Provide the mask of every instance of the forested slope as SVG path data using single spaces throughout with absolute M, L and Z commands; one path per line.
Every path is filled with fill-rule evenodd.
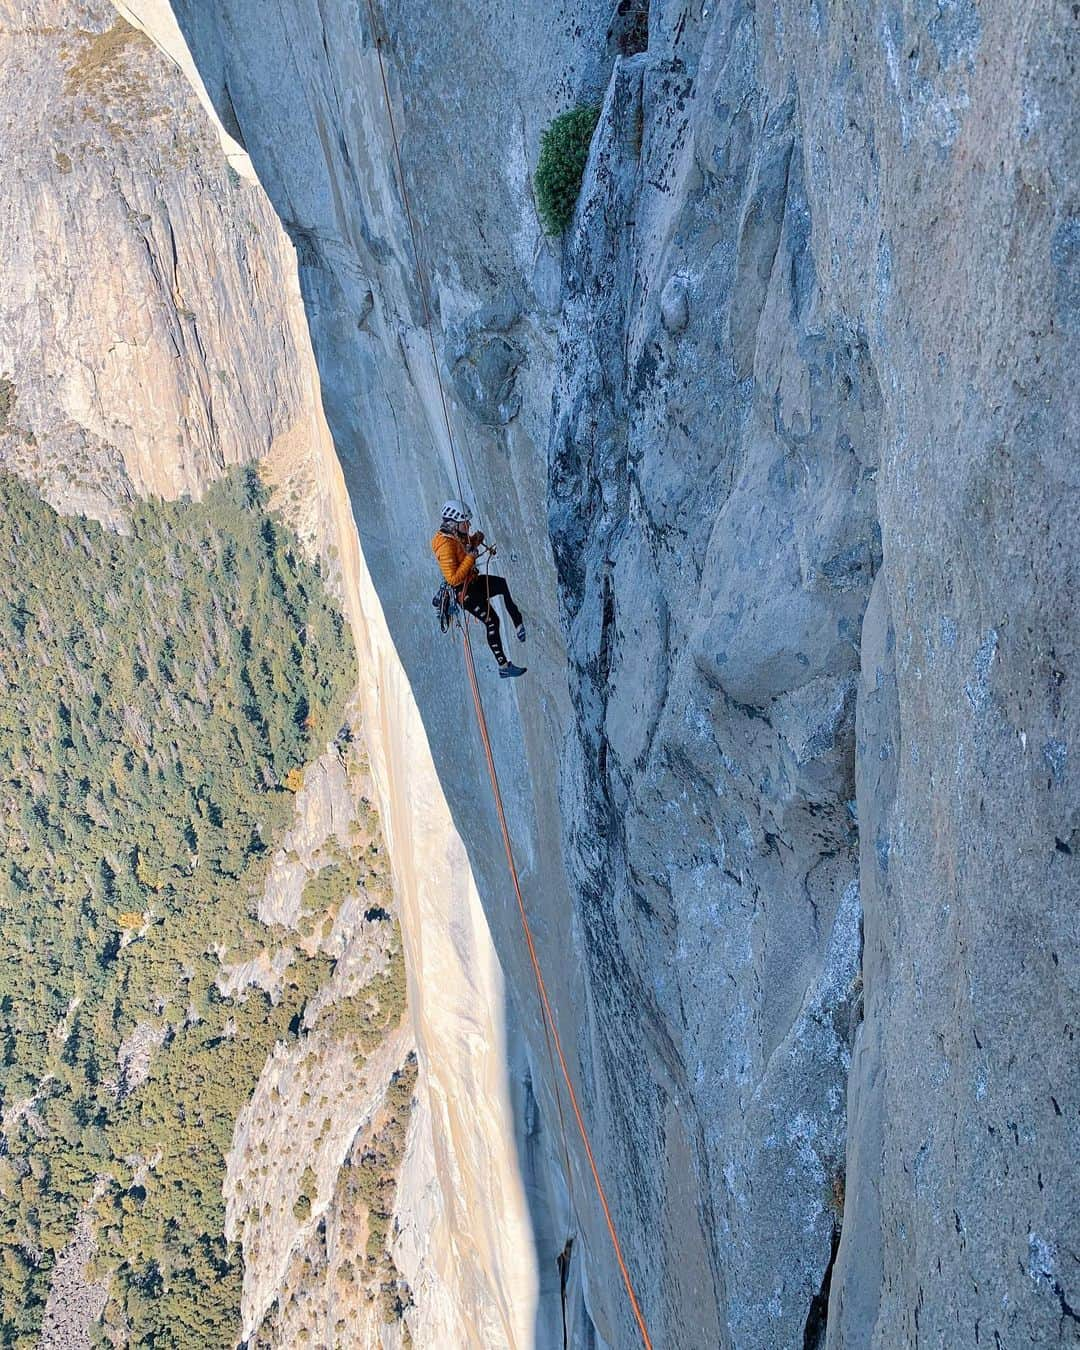
M 342 900 L 362 887 L 386 895 L 386 863 L 368 832 L 335 841 L 332 860 L 307 882 L 297 925 L 263 924 L 256 913 L 270 855 L 290 820 L 306 766 L 336 737 L 342 757 L 351 752 L 344 702 L 357 682 L 352 640 L 319 575 L 284 524 L 267 512 L 267 492 L 252 469 L 217 484 L 201 503 L 150 501 L 134 510 L 127 533 L 60 517 L 18 479 L 0 475 L 0 509 L 6 521 L 0 564 L 0 823 L 3 835 L 0 1007 L 3 1011 L 2 1159 L 3 1345 L 34 1346 L 55 1258 L 87 1207 L 99 1242 L 92 1270 L 109 1285 L 104 1321 L 129 1343 L 197 1348 L 234 1343 L 242 1288 L 238 1251 L 226 1242 L 222 1182 L 234 1125 L 276 1043 L 303 1039 L 318 1025 L 352 1044 L 360 1064 L 404 1010 L 400 947 L 385 907 L 371 911 L 389 931 L 383 970 L 349 997 L 308 1006 L 334 969 L 333 928 Z M 265 986 L 228 978 L 229 970 L 252 960 L 275 975 Z

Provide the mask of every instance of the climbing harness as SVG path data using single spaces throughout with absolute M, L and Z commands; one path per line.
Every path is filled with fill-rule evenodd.
M 626 1292 L 645 1350 L 653 1348 L 622 1249 L 558 1032 L 527 913 L 515 859 L 474 661 L 469 630 L 459 608 L 456 618 L 451 620 L 462 632 L 465 663 L 509 871 L 533 973 L 556 1098 L 572 1208 L 577 1212 L 573 1196 L 572 1171 L 555 1056 L 568 1094 L 592 1178 Z M 418 286 L 459 498 L 463 496 L 459 464 L 434 337 L 434 328 L 419 247 L 418 235 L 403 170 L 398 132 L 394 118 L 374 0 L 367 0 L 372 38 L 376 52 L 397 174 L 411 239 Z M 494 551 L 489 547 L 484 571 Z
M 432 605 L 436 610 L 441 632 L 445 634 L 458 622 L 464 622 L 459 618 L 463 612 L 463 601 L 466 588 L 472 577 L 471 575 L 459 588 L 444 580 L 432 599 Z M 490 561 L 497 553 L 497 548 L 493 545 L 481 544 L 481 549 L 484 556 L 484 574 L 487 585 L 487 608 L 491 606 L 489 571 Z

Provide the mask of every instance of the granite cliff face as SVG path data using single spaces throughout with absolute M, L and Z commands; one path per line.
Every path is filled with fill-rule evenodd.
M 438 324 L 439 349 L 469 496 L 529 611 L 528 678 L 511 691 L 482 674 L 525 885 L 559 1020 L 655 1344 L 752 1347 L 1065 1343 L 1077 1334 L 1076 1216 L 1066 1199 L 1076 1135 L 1076 699 L 1076 403 L 1068 384 L 1078 332 L 1075 9 L 1061 3 L 667 3 L 409 5 L 376 5 Z M 370 570 L 472 862 L 511 993 L 522 1159 L 536 1226 L 542 1285 L 538 1343 L 562 1343 L 554 1259 L 572 1236 L 566 1315 L 573 1344 L 633 1345 L 636 1336 L 573 1139 L 573 1213 L 560 1169 L 551 1080 L 457 657 L 432 629 L 426 537 L 453 482 L 365 5 L 176 0 L 173 7 L 214 104 L 247 151 L 295 246 L 326 408 Z M 528 185 L 541 126 L 576 99 L 603 104 L 575 223 L 562 243 L 541 237 Z
M 502 981 L 467 863 L 436 780 L 422 727 L 359 551 L 350 506 L 325 422 L 291 247 L 243 152 L 200 106 L 185 75 L 104 0 L 0 1 L 0 112 L 5 190 L 0 208 L 0 468 L 27 478 L 60 512 L 92 515 L 122 530 L 139 496 L 198 497 L 231 465 L 256 461 L 278 507 L 327 576 L 351 624 L 361 667 L 349 718 L 367 747 L 333 748 L 307 768 L 292 828 L 275 856 L 258 915 L 280 932 L 305 929 L 304 887 L 335 862 L 346 838 L 376 850 L 378 877 L 342 903 L 331 931 L 314 938 L 334 971 L 310 1005 L 311 1023 L 385 972 L 394 953 L 387 907 L 402 921 L 410 1016 L 358 1069 L 346 1043 L 323 1031 L 274 1053 L 235 1128 L 225 1187 L 229 1230 L 244 1248 L 243 1324 L 235 1333 L 263 1345 L 408 1343 L 437 1346 L 490 1339 L 489 1326 L 520 1345 L 532 1318 L 536 1281 L 506 1088 Z M 95 1234 L 80 1222 L 54 1272 L 42 1344 L 67 1350 L 87 1345 L 106 1292 L 83 1277 Z M 362 1271 L 371 1236 L 371 1160 L 397 1178 L 390 1247 L 412 1301 L 403 1318 L 383 1318 Z M 283 964 L 257 959 L 223 968 L 219 988 L 236 996 L 248 985 L 275 991 Z M 123 1049 L 122 1080 L 143 1073 L 158 1043 L 133 1035 Z M 417 1091 L 404 1138 L 394 1131 L 392 1074 Z M 154 37 L 196 79 L 180 35 L 164 8 Z M 306 1213 L 299 1202 L 306 1166 L 313 1175 Z M 493 1195 L 504 1219 L 497 1231 L 488 1221 Z
M 228 465 L 267 451 L 296 422 L 303 397 L 276 280 L 271 216 L 253 184 L 228 171 L 212 127 L 178 76 L 171 73 L 146 37 L 101 5 L 4 5 L 5 164 L 11 169 L 3 200 L 3 371 L 8 393 L 2 463 L 32 478 L 55 505 L 109 518 L 135 494 L 195 492 Z M 270 386 L 260 408 L 247 396 L 259 373 Z
M 1065 384 L 1076 322 L 1075 14 L 1062 6 L 939 4 L 685 4 L 543 6 L 378 6 L 418 216 L 467 484 L 530 611 L 529 680 L 513 692 L 492 688 L 489 712 L 553 997 L 657 1345 L 1055 1344 L 1076 1333 L 1075 1224 L 1063 1202 L 1075 1132 L 1074 1015 L 1076 794 L 1072 767 L 1075 561 L 1075 404 Z M 542 1280 L 572 1233 L 570 1318 L 575 1343 L 632 1344 L 634 1335 L 576 1153 L 573 1217 L 557 1170 L 551 1089 L 459 674 L 426 624 L 424 537 L 451 481 L 364 7 L 177 4 L 176 12 L 212 98 L 244 143 L 295 244 L 327 409 L 370 567 L 476 871 L 524 1036 L 522 1156 L 537 1218 Z M 579 98 L 604 103 L 575 225 L 561 248 L 539 237 L 527 177 L 542 124 Z M 559 1335 L 550 1299 L 541 1306 L 539 1340 Z

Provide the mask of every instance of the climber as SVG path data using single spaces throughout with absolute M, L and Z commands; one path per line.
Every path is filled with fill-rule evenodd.
M 456 590 L 459 602 L 466 611 L 484 623 L 489 645 L 499 667 L 500 678 L 522 676 L 526 671 L 508 660 L 501 645 L 500 622 L 491 600 L 501 597 L 519 642 L 524 642 L 526 634 L 523 618 L 510 593 L 505 579 L 500 576 L 478 573 L 475 565 L 485 538 L 482 532 L 470 533 L 471 508 L 459 500 L 450 500 L 443 506 L 441 528 L 432 539 L 431 546 L 447 583 Z

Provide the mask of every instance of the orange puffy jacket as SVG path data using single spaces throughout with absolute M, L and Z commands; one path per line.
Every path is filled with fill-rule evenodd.
M 461 536 L 447 534 L 440 531 L 431 539 L 431 546 L 447 582 L 454 587 L 460 587 L 468 580 L 476 565 L 476 559 L 468 553 L 467 548 L 482 539 L 482 535 L 471 535 L 467 543 Z

